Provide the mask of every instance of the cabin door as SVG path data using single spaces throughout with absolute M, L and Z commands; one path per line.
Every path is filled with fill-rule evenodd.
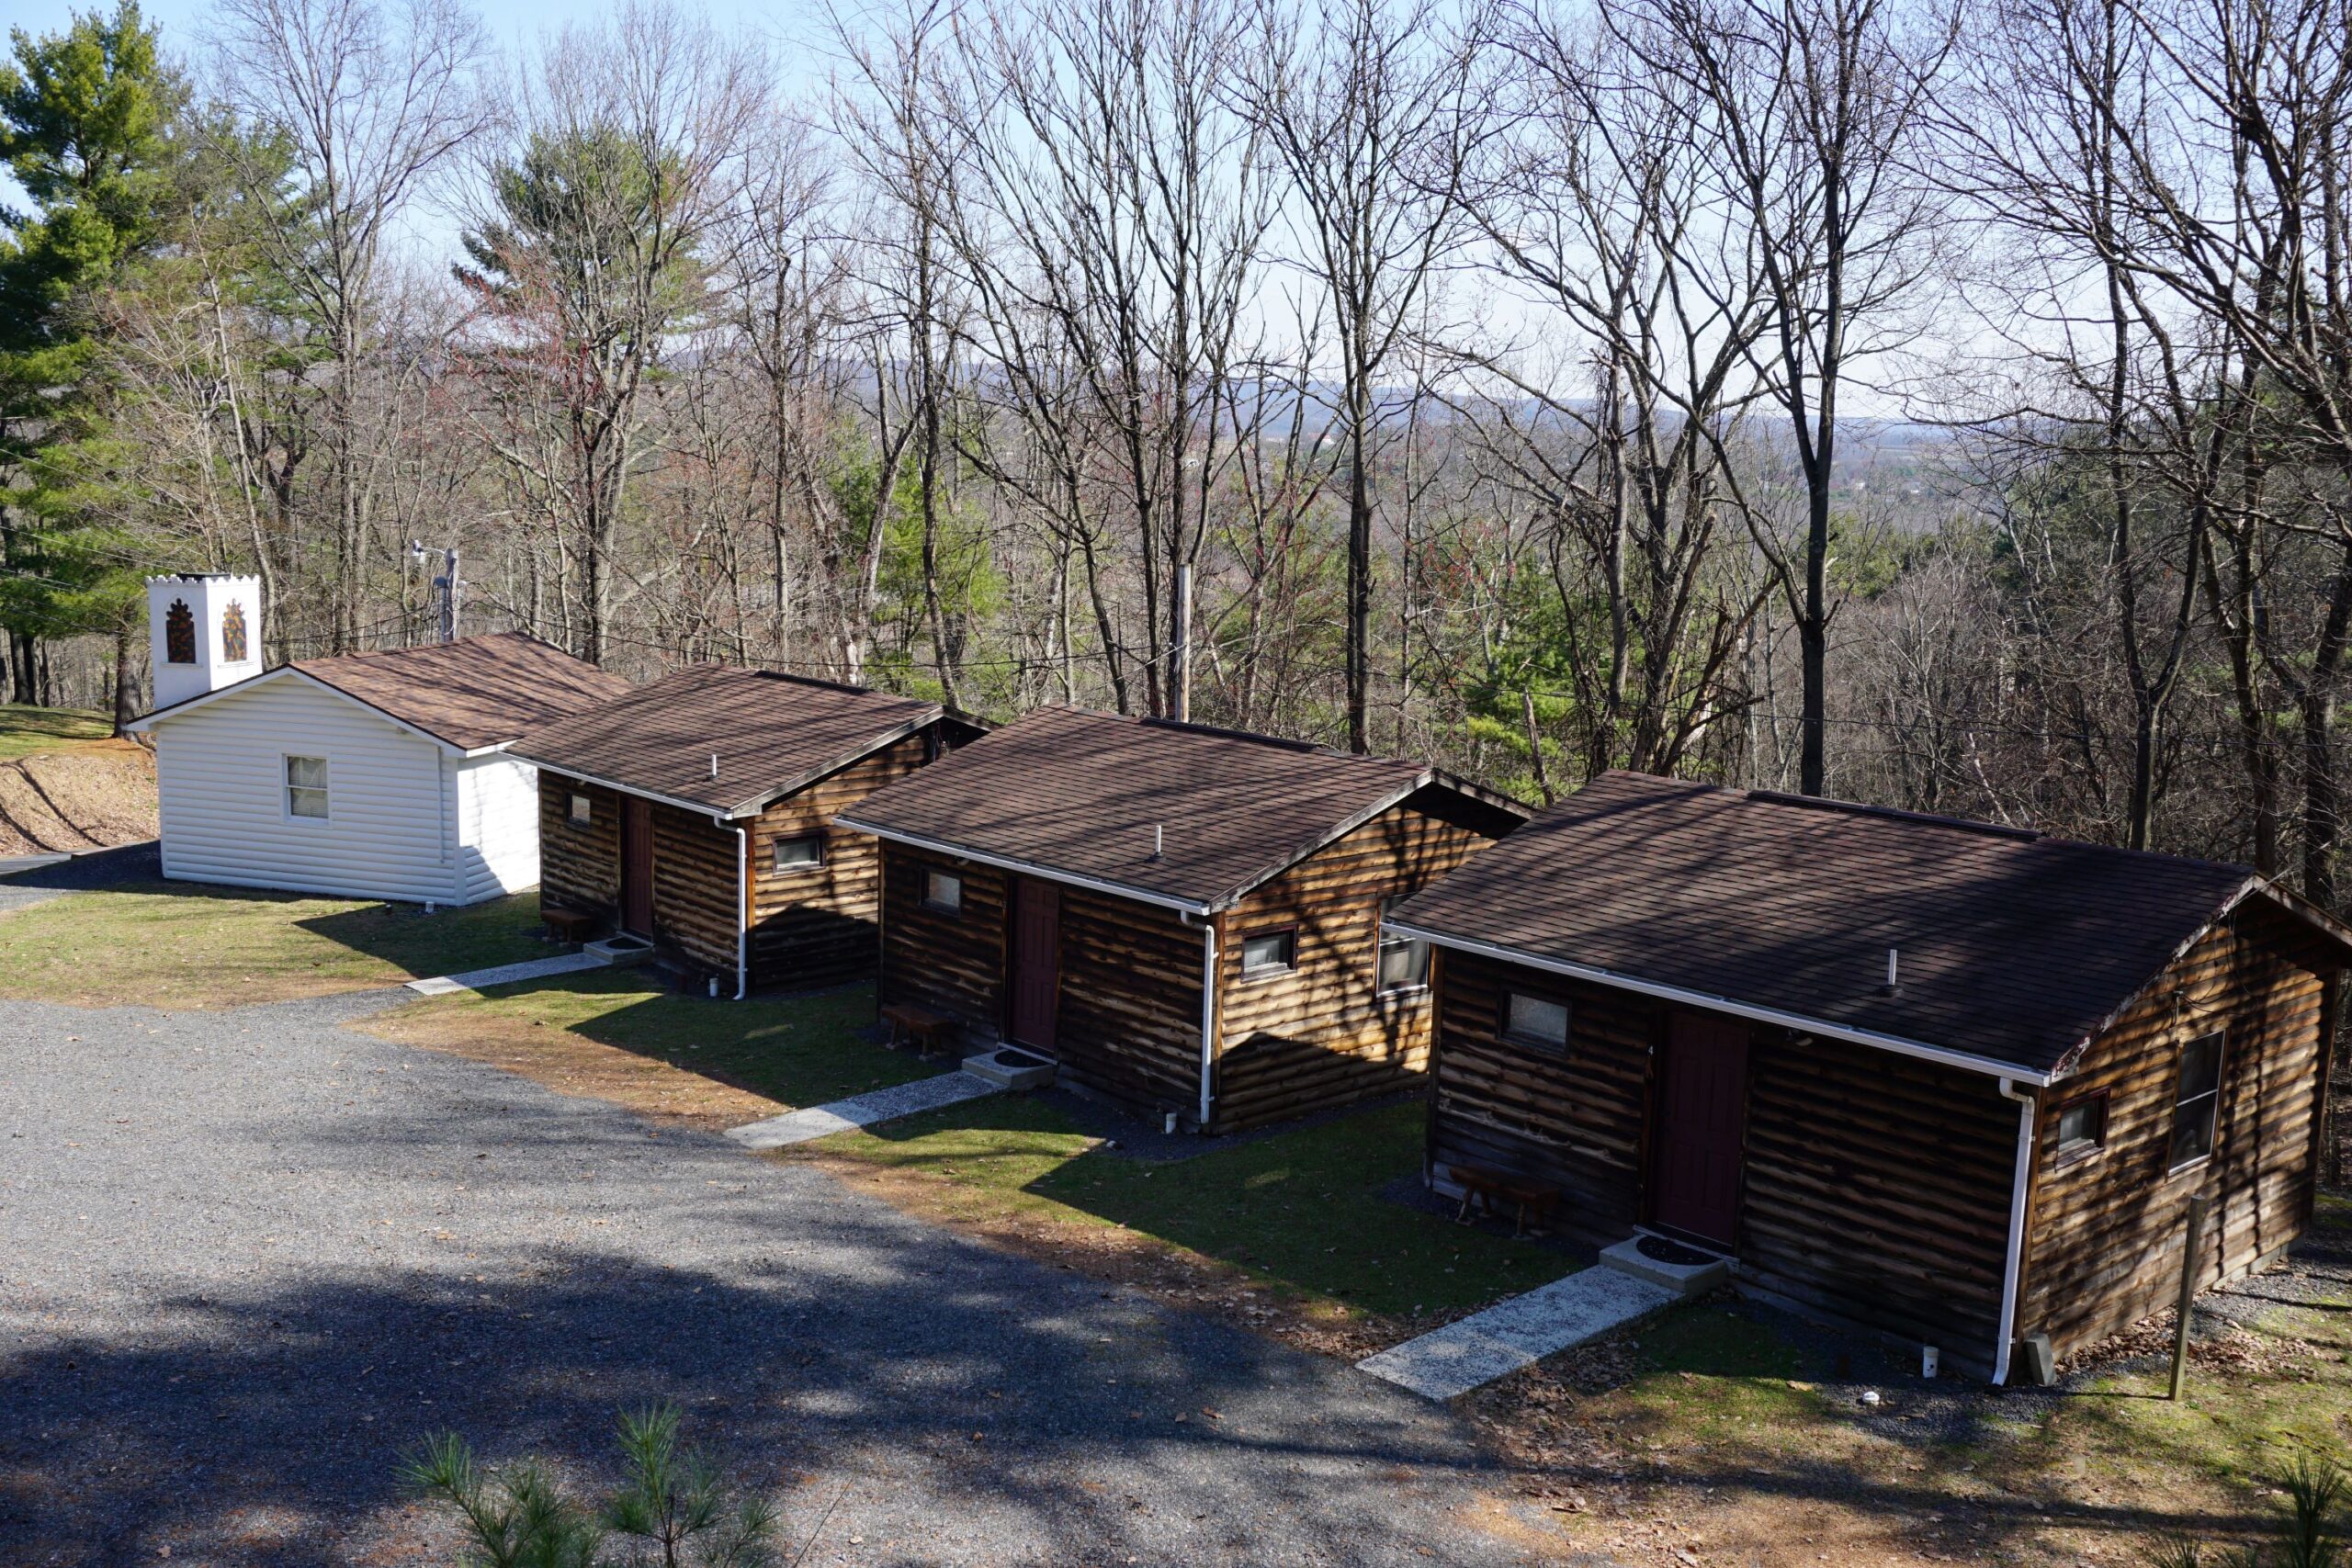
M 1678 1010 L 1671 1017 L 1658 1077 L 1653 1168 L 1652 1221 L 1659 1226 L 1729 1248 L 1734 1243 L 1742 1173 L 1749 1026 L 1738 1020 Z
M 1055 884 L 1023 876 L 1014 882 L 1011 981 L 1010 1033 L 1015 1042 L 1049 1052 L 1055 1048 L 1058 994 L 1058 930 L 1059 889 Z
M 639 797 L 624 795 L 622 818 L 621 923 L 625 931 L 650 938 L 653 932 L 653 841 L 650 802 Z

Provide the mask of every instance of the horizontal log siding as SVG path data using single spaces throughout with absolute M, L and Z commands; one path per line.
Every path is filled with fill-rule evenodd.
M 1744 1186 L 1736 1246 L 1740 1282 L 1804 1310 L 1913 1343 L 1937 1345 L 1946 1361 L 1962 1371 L 1988 1375 L 1997 1337 L 2019 1111 L 1990 1077 L 1855 1044 L 1799 1036 L 1758 1025 L 1752 1033 Z
M 1759 1025 L 1752 1033 L 1745 1173 L 1736 1245 L 1742 1281 L 1806 1312 L 1940 1347 L 1958 1368 L 1988 1371 L 1997 1319 L 2017 1119 L 1990 1079 L 1856 1046 L 1791 1039 Z M 1645 1219 L 1652 1049 L 1666 1029 L 1666 1005 L 1631 992 L 1594 986 L 1457 952 L 1442 953 L 1430 1151 L 1438 1176 L 1457 1162 L 1532 1177 L 1564 1190 L 1559 1224 L 1581 1241 L 1604 1245 L 1623 1238 Z M 1570 1010 L 1569 1054 L 1564 1060 L 1499 1040 L 1505 990 L 1566 1003 Z
M 1173 910 L 1065 885 L 1060 889 L 1060 974 L 1056 1050 L 1064 1077 L 1154 1118 L 1171 1109 L 1196 1116 L 1199 1094 L 1204 934 L 1201 927 L 1186 927 Z
M 657 801 L 650 804 L 653 841 L 653 916 L 657 946 L 696 970 L 732 976 L 738 961 L 738 937 L 742 926 L 738 839 L 732 828 L 721 828 L 709 817 Z
M 995 870 L 887 842 L 881 844 L 884 880 L 882 961 L 876 993 L 884 1005 L 906 1002 L 963 1020 L 972 1040 L 994 1039 L 999 1032 L 1003 1003 L 1006 876 Z M 944 915 L 921 906 L 925 869 L 932 866 L 951 872 L 964 880 L 961 915 Z
M 2313 1145 L 2327 959 L 2302 931 L 2259 905 L 2247 905 L 2230 926 L 2209 932 L 2169 969 L 2152 992 L 2087 1049 L 2076 1075 L 2043 1093 L 2037 1119 L 2036 1173 L 2018 1332 L 2046 1331 L 2059 1355 L 2084 1348 L 2167 1304 L 2177 1292 L 2188 1199 L 2200 1191 L 2211 1200 L 2199 1267 L 2200 1289 L 2236 1276 L 2302 1234 L 2314 1191 Z M 2167 1169 L 2179 1044 L 2219 1027 L 2226 1035 L 2214 1152 L 2210 1161 L 2172 1175 Z M 2060 1167 L 2056 1153 L 2057 1122 L 2066 1102 L 2101 1089 L 2108 1094 L 2105 1145 L 2098 1154 Z
M 1561 1225 L 1584 1242 L 1604 1244 L 1623 1239 L 1640 1217 L 1641 1168 L 1651 1045 L 1659 1033 L 1659 1005 L 1636 994 L 1590 986 L 1455 951 L 1438 954 L 1440 1002 L 1429 1155 L 1442 1178 L 1449 1164 L 1468 1164 L 1525 1176 L 1559 1187 L 1566 1196 L 1558 1215 Z M 1501 998 L 1507 988 L 1566 1004 L 1570 1010 L 1569 1055 L 1562 1059 L 1500 1041 Z
M 620 864 L 620 797 L 615 791 L 543 769 L 538 774 L 541 897 L 543 907 L 594 915 L 610 928 L 618 916 Z M 570 800 L 574 793 L 589 796 L 592 822 L 583 829 L 570 821 Z
M 1376 984 L 1379 917 L 1384 899 L 1415 891 L 1453 869 L 1489 840 L 1400 805 L 1345 835 L 1252 892 L 1221 919 L 1218 1055 L 1214 1124 L 1226 1131 L 1261 1125 L 1396 1090 L 1418 1080 L 1428 1066 L 1432 1006 L 1427 991 L 1381 994 Z M 1296 968 L 1287 975 L 1245 980 L 1241 972 L 1242 939 L 1255 931 L 1295 928 Z
M 918 733 L 771 805 L 748 824 L 754 881 L 751 962 L 754 985 L 799 988 L 862 977 L 873 972 L 876 953 L 876 917 L 880 897 L 881 860 L 878 840 L 866 834 L 831 828 L 835 818 L 883 786 L 917 770 L 927 761 L 929 738 Z M 823 840 L 823 865 L 779 874 L 773 869 L 775 842 L 811 836 Z

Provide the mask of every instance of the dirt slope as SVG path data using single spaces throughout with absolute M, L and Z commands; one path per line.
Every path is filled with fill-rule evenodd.
M 107 740 L 64 747 L 0 762 L 0 856 L 92 849 L 153 839 L 158 835 L 157 792 L 153 755 L 132 741 Z

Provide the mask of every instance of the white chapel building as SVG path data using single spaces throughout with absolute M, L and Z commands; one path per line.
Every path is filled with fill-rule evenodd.
M 536 771 L 505 752 L 527 730 L 626 694 L 629 683 L 523 633 L 491 634 L 415 648 L 306 660 L 263 671 L 260 581 L 254 577 L 177 574 L 148 580 L 155 709 L 129 728 L 153 736 L 158 773 L 164 875 L 174 879 L 401 901 L 470 904 L 528 887 L 539 880 Z

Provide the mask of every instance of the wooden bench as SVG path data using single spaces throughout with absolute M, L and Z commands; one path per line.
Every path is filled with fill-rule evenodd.
M 560 940 L 569 942 L 581 942 L 587 940 L 598 922 L 595 916 L 584 912 L 564 909 L 542 909 L 543 924 Z
M 1563 1195 L 1557 1187 L 1503 1172 L 1472 1166 L 1452 1165 L 1448 1168 L 1451 1177 L 1464 1190 L 1456 1223 L 1467 1223 L 1474 1204 L 1489 1216 L 1498 1215 L 1497 1202 L 1511 1203 L 1515 1211 L 1514 1237 L 1526 1235 L 1531 1215 L 1537 1219 L 1539 1235 L 1549 1224 Z
M 879 1017 L 890 1026 L 886 1044 L 896 1046 L 903 1038 L 917 1044 L 922 1057 L 927 1059 L 947 1043 L 946 1035 L 955 1023 L 953 1020 L 926 1009 L 910 1004 L 890 1004 L 879 1009 Z

